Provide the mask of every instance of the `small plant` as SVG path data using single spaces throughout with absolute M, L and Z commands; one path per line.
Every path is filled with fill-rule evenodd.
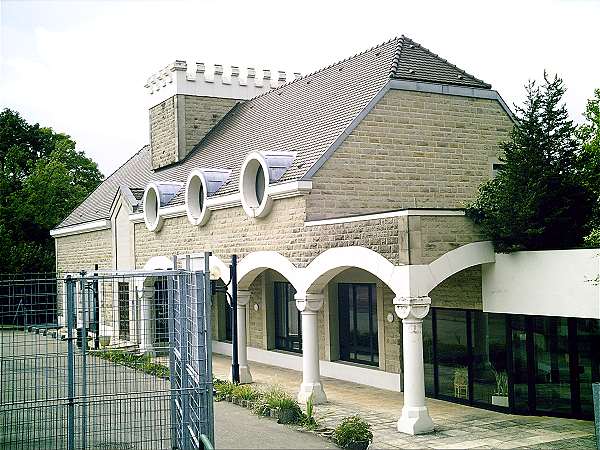
M 236 385 L 228 381 L 219 380 L 219 382 L 215 383 L 214 382 L 215 398 L 218 401 L 225 400 L 227 396 L 231 396 Z
M 334 429 L 334 435 L 336 443 L 341 447 L 345 449 L 362 450 L 366 449 L 373 439 L 373 435 L 370 429 L 372 426 L 359 416 L 345 417 L 340 424 Z
M 494 370 L 494 372 L 496 383 L 496 390 L 494 395 L 501 396 L 508 396 L 508 380 L 507 373 L 503 371 L 497 372 L 499 371 Z
M 161 378 L 165 379 L 169 378 L 170 373 L 169 368 L 161 364 L 155 363 L 150 355 L 141 355 L 121 350 L 101 350 L 90 352 L 93 356 L 127 367 Z
M 259 392 L 254 389 L 248 385 L 233 385 L 233 388 L 231 392 L 231 396 L 240 400 L 252 401 L 256 400 L 259 396 Z
M 302 421 L 303 417 L 302 411 L 297 401 L 289 394 L 278 388 L 271 388 L 261 395 L 255 405 L 254 410 L 255 413 L 263 416 L 269 416 L 273 410 L 277 413 L 279 423 L 290 424 L 300 423 Z
M 306 412 L 303 416 L 301 421 L 303 426 L 308 430 L 312 430 L 316 429 L 318 425 L 314 416 L 314 408 L 313 395 L 311 394 L 307 400 L 306 405 Z

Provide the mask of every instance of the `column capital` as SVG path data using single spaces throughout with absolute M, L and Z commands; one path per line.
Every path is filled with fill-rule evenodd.
M 423 297 L 397 297 L 394 298 L 393 302 L 397 316 L 403 320 L 417 320 L 421 321 L 425 317 L 426 317 L 430 309 L 431 301 L 430 297 L 425 296 Z
M 237 306 L 240 307 L 244 307 L 249 303 L 251 294 L 249 290 L 238 289 L 237 298 Z
M 299 311 L 304 312 L 316 312 L 320 310 L 323 305 L 324 299 L 324 293 L 296 293 L 295 296 L 296 305 Z

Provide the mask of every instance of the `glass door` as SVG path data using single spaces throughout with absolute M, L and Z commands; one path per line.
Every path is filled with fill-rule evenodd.
M 340 359 L 353 362 L 377 366 L 379 363 L 377 321 L 377 308 L 374 284 L 359 284 L 339 283 L 338 288 L 338 294 Z
M 302 349 L 301 322 L 301 317 L 295 302 L 295 290 L 291 284 L 286 282 L 275 282 L 274 288 L 275 306 L 275 347 L 278 349 L 301 353 Z

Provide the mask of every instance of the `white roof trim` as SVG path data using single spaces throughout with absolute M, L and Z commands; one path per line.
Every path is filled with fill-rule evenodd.
M 373 220 L 397 217 L 410 216 L 463 216 L 466 214 L 461 210 L 428 209 L 403 209 L 403 210 L 363 215 L 345 217 L 311 221 L 307 221 L 303 224 L 306 227 L 337 224 Z
M 104 219 L 94 221 L 60 228 L 56 228 L 50 231 L 50 235 L 53 237 L 62 237 L 77 234 L 102 230 L 109 229 L 111 228 L 111 224 L 110 220 Z

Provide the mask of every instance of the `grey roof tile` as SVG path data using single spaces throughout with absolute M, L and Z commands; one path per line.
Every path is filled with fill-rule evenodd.
M 486 88 L 490 86 L 458 68 L 407 38 L 403 36 L 394 39 L 237 105 L 196 146 L 182 162 L 156 171 L 151 170 L 150 151 L 147 145 L 100 185 L 96 190 L 58 226 L 63 227 L 108 217 L 110 206 L 120 184 L 128 185 L 136 197 L 149 181 L 169 181 L 184 182 L 192 168 L 225 168 L 233 170 L 229 180 L 215 195 L 237 193 L 240 167 L 247 154 L 252 151 L 293 151 L 298 153 L 292 165 L 278 183 L 301 179 L 343 132 L 390 78 L 399 78 Z M 171 200 L 170 205 L 184 203 L 182 191 Z

